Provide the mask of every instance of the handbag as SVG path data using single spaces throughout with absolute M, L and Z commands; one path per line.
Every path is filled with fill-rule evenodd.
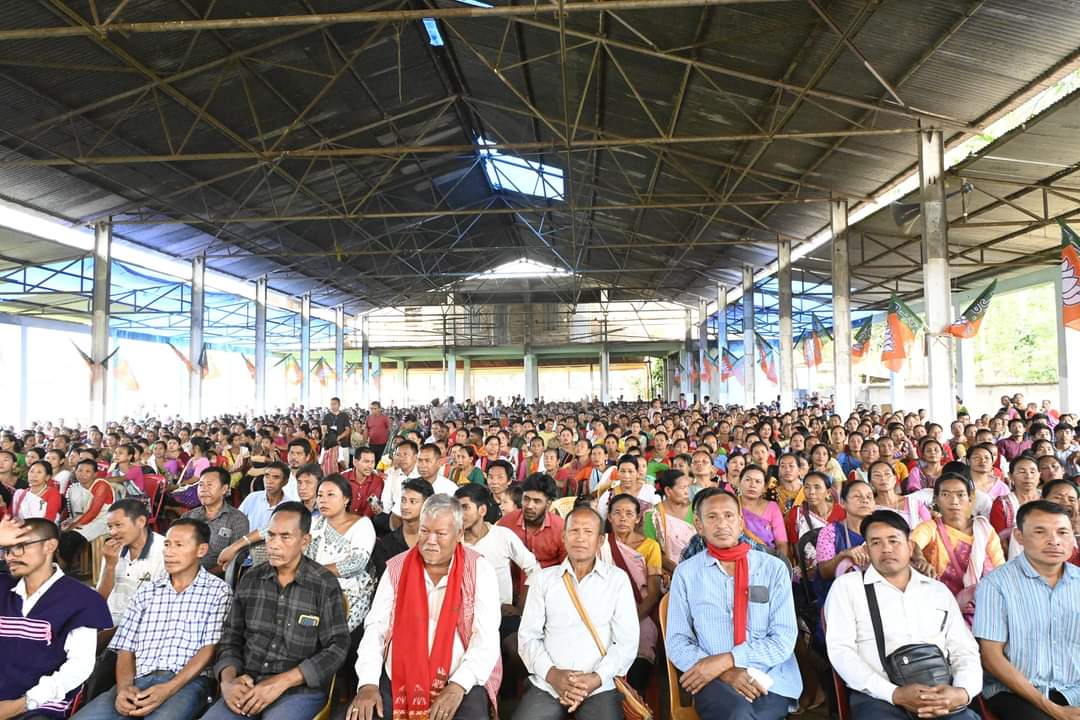
M 929 686 L 952 685 L 953 676 L 950 663 L 941 649 L 936 644 L 922 643 L 904 645 L 886 656 L 882 622 L 874 584 L 863 584 L 867 599 L 879 658 L 890 682 L 901 687 L 913 684 L 921 684 Z M 909 712 L 911 718 L 917 717 Z
M 622 695 L 623 699 L 622 705 L 624 720 L 653 720 L 654 715 L 651 710 L 634 688 L 622 677 L 614 677 L 615 689 Z M 598 634 L 578 596 L 568 570 L 563 575 L 563 582 L 579 615 L 589 631 L 602 657 L 606 654 L 606 650 L 602 643 Z

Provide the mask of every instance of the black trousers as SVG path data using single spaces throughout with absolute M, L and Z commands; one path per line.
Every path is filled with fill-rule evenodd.
M 566 720 L 569 716 L 568 709 L 549 693 L 538 688 L 530 682 L 526 682 L 526 690 L 513 715 L 513 720 Z M 575 712 L 574 717 L 578 720 L 623 720 L 622 695 L 615 690 L 611 690 L 591 695 L 585 699 Z
M 996 716 L 1010 720 L 1051 720 L 1050 716 L 1032 705 L 1018 695 L 1004 690 L 985 701 L 988 707 Z M 1068 702 L 1063 695 L 1055 690 L 1051 690 L 1049 699 L 1056 704 L 1062 706 L 1068 706 Z
M 489 720 L 489 701 L 485 688 L 477 685 L 467 691 L 454 716 L 454 720 Z M 392 716 L 393 705 L 391 693 L 390 680 L 384 670 L 380 679 L 380 691 L 382 698 L 384 718 L 388 718 Z

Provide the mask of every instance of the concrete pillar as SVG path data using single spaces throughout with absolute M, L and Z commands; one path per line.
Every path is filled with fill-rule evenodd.
M 962 340 L 957 339 L 955 343 L 955 365 L 957 372 L 958 393 L 970 410 L 975 410 L 972 406 L 976 397 L 976 374 L 975 357 L 976 343 L 974 339 Z M 958 317 L 963 311 L 963 307 L 954 307 L 954 317 Z
M 539 396 L 538 369 L 537 356 L 532 352 L 530 348 L 526 347 L 523 360 L 524 370 L 525 399 L 527 403 L 531 403 L 536 402 Z
M 344 395 L 345 365 L 345 314 L 343 305 L 340 305 L 335 308 L 335 395 L 340 398 Z
M 1080 412 L 1080 342 L 1080 331 L 1065 327 L 1063 313 L 1064 309 L 1061 274 L 1059 272 L 1055 279 L 1055 289 L 1057 321 L 1058 363 L 1060 411 L 1064 413 L 1075 413 Z M 1068 358 L 1072 358 L 1071 364 Z
M 255 341 L 254 362 L 256 370 L 255 393 L 255 412 L 261 415 L 266 414 L 267 339 L 267 298 L 268 286 L 267 279 L 264 275 L 256 280 L 255 291 Z
M 889 376 L 890 382 L 890 402 L 892 407 L 892 411 L 901 410 L 907 410 L 906 399 L 906 387 L 905 376 L 901 373 L 890 372 Z
M 28 398 L 29 384 L 26 380 L 29 366 L 28 329 L 26 325 L 20 326 L 19 369 L 17 377 L 21 379 L 19 384 L 18 425 L 19 429 L 28 427 L 29 396 Z
M 743 298 L 742 297 L 743 335 L 744 379 L 743 383 L 744 395 L 744 405 L 749 408 L 755 406 L 755 379 L 757 363 L 757 351 L 754 334 L 755 322 L 754 293 L 754 268 L 749 265 L 743 265 L 742 272 Z
M 718 333 L 715 366 L 713 370 L 713 398 L 716 403 L 729 403 L 728 381 L 721 381 L 721 368 L 724 351 L 727 347 L 727 296 L 728 290 L 726 285 L 718 284 L 717 291 Z
M 794 364 L 793 305 L 791 255 L 791 240 L 780 237 L 778 242 L 779 333 L 780 359 L 779 367 L 780 407 L 782 412 L 790 410 L 794 407 Z
M 928 415 L 930 420 L 947 428 L 955 416 L 955 391 L 952 361 L 952 336 L 943 331 L 951 324 L 951 280 L 948 262 L 948 220 L 946 210 L 943 138 L 941 130 L 921 130 L 919 134 L 919 163 L 922 212 L 922 242 L 924 263 L 923 282 L 927 328 L 926 332 L 928 373 Z
M 92 363 L 90 398 L 90 421 L 105 431 L 106 411 L 107 371 L 103 363 L 109 352 L 109 334 L 112 222 L 102 221 L 95 224 L 94 249 L 93 282 L 91 304 L 91 350 L 90 355 Z
M 301 297 L 301 327 L 300 350 L 300 365 L 302 370 L 300 403 L 306 408 L 310 407 L 310 377 L 311 325 L 311 296 L 309 291 Z
M 833 233 L 831 260 L 833 311 L 834 401 L 835 412 L 846 419 L 853 409 L 851 348 L 852 341 L 851 330 L 850 293 L 851 283 L 849 253 L 848 212 L 847 201 L 830 201 L 831 228 Z
M 403 358 L 397 361 L 400 381 L 399 396 L 399 406 L 402 407 L 408 406 L 409 402 L 408 381 L 408 369 L 407 360 Z
M 703 400 L 706 395 L 715 398 L 711 391 L 710 382 L 704 379 L 705 370 L 708 359 L 706 355 L 708 350 L 708 316 L 705 299 L 700 299 L 698 314 L 698 335 L 697 352 L 699 375 L 697 390 L 699 400 Z
M 368 330 L 368 315 L 361 316 L 361 338 L 362 342 L 361 351 L 361 370 L 362 374 L 361 379 L 361 406 L 366 409 L 372 400 L 371 391 L 372 365 L 370 350 Z
M 202 419 L 202 372 L 201 363 L 204 346 L 205 284 L 205 256 L 201 255 L 192 259 L 191 302 L 190 313 L 189 358 L 195 366 L 195 371 L 189 374 L 189 415 L 192 420 Z
M 472 385 L 471 362 L 471 358 L 466 356 L 463 360 L 462 375 L 462 396 L 466 399 L 472 399 L 473 395 Z
M 449 397 L 457 395 L 456 386 L 457 388 L 457 361 L 456 352 L 451 349 L 446 352 L 444 359 L 446 367 L 445 382 L 445 395 Z
M 599 395 L 601 404 L 610 402 L 610 357 L 606 341 L 602 346 L 600 353 L 599 367 L 600 383 L 600 393 Z

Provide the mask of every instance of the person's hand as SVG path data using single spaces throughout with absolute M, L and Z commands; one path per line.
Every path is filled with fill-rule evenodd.
M 753 680 L 745 668 L 732 667 L 720 674 L 719 679 L 733 688 L 745 699 L 752 704 L 759 697 L 766 694 Z
M 368 684 L 361 687 L 349 708 L 347 714 L 347 720 L 374 720 L 385 716 L 380 690 L 377 686 Z
M 923 712 L 931 712 L 941 705 L 941 699 L 936 688 L 920 684 L 913 684 L 899 687 L 895 690 L 892 697 L 893 704 L 921 717 L 930 717 L 934 716 Z
M 465 690 L 458 684 L 450 682 L 439 692 L 431 703 L 429 713 L 430 720 L 452 720 L 456 713 L 465 695 Z
M 117 713 L 123 716 L 129 716 L 137 710 L 137 705 L 136 700 L 139 694 L 139 689 L 133 685 L 129 685 L 121 689 L 118 689 L 116 698 L 114 705 Z
M 937 579 L 937 573 L 935 568 L 919 553 L 913 553 L 910 560 L 911 567 L 920 573 L 933 579 Z
M 860 568 L 866 568 L 869 564 L 869 557 L 867 549 L 863 546 L 858 546 L 843 551 L 839 554 L 844 556 Z
M 268 706 L 272 704 L 288 689 L 288 685 L 277 676 L 259 682 L 255 685 L 247 699 L 242 706 L 243 714 L 248 715 L 257 715 L 263 712 Z
M 685 690 L 692 694 L 696 694 L 710 682 L 718 677 L 723 673 L 733 667 L 733 661 L 729 653 L 709 656 L 700 660 L 682 675 L 680 683 Z
M 1050 707 L 1043 709 L 1055 720 L 1080 720 L 1080 708 L 1064 706 L 1059 706 L 1049 701 Z
M 33 538 L 33 530 L 25 525 L 22 520 L 16 520 L 9 518 L 0 519 L 0 546 L 9 546 L 32 540 Z
M 545 679 L 555 690 L 559 697 L 560 703 L 569 707 L 569 702 L 580 695 L 581 689 L 574 684 L 574 677 L 577 673 L 572 670 L 566 670 L 553 667 L 548 671 Z
M 574 693 L 575 697 L 572 704 L 568 708 L 568 713 L 574 713 L 585 699 L 589 697 L 593 692 L 601 686 L 602 682 L 598 673 L 575 673 L 571 680 L 575 689 L 580 692 Z
M 230 545 L 222 550 L 219 554 L 218 559 L 218 564 L 223 568 L 229 564 L 238 554 L 239 550 L 234 545 Z
M 105 541 L 102 553 L 105 561 L 106 566 L 112 568 L 116 566 L 123 546 L 120 541 L 111 537 Z
M 138 692 L 134 701 L 136 709 L 128 714 L 137 717 L 143 717 L 152 713 L 168 699 L 173 694 L 173 690 L 168 683 L 160 683 Z
M 242 709 L 251 696 L 255 684 L 252 678 L 246 674 L 229 681 L 221 681 L 221 692 L 226 708 L 235 714 L 245 714 Z
M 20 697 L 15 699 L 10 700 L 0 701 L 0 720 L 7 720 L 10 718 L 14 718 L 24 713 L 26 709 L 25 706 L 24 698 Z

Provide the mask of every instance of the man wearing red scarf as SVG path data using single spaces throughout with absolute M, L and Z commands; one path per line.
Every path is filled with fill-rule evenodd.
M 719 488 L 706 488 L 699 494 L 697 507 L 701 533 L 708 549 L 680 563 L 674 573 L 668 606 L 666 644 L 669 659 L 682 672 L 681 685 L 694 696 L 694 706 L 701 720 L 779 720 L 785 717 L 802 693 L 802 681 L 794 655 L 797 630 L 789 570 L 784 562 L 764 552 L 754 551 L 739 539 L 743 531 L 742 511 L 737 497 Z
M 496 573 L 486 559 L 462 544 L 463 532 L 462 511 L 458 499 L 436 493 L 426 501 L 421 512 L 418 544 L 388 561 L 365 622 L 365 631 L 357 653 L 358 693 L 348 711 L 346 720 L 485 720 L 494 708 L 501 677 L 499 624 L 501 612 Z

